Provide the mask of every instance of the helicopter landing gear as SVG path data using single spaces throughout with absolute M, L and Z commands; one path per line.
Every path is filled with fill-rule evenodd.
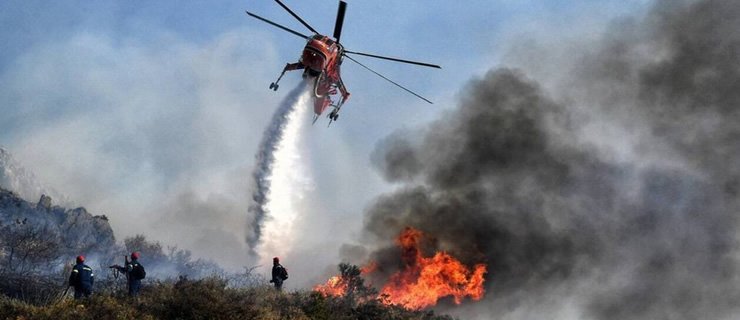
M 287 68 L 287 65 L 286 67 L 275 82 L 272 82 L 269 87 L 269 89 L 272 89 L 273 91 L 277 91 L 279 87 L 278 83 L 282 77 L 285 73 Z
M 330 120 L 327 126 L 328 127 L 332 124 L 330 123 L 337 121 L 339 115 L 338 114 L 337 110 L 335 108 L 335 110 L 331 112 L 328 116 L 328 117 Z
M 304 69 L 304 65 L 299 62 L 297 63 L 287 63 L 282 72 L 276 81 L 271 83 L 268 89 L 272 89 L 273 91 L 277 91 L 279 87 L 279 82 L 287 70 L 288 71 L 296 70 L 300 69 Z

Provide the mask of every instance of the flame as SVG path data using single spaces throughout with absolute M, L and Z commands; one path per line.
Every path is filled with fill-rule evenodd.
M 486 271 L 486 264 L 476 264 L 472 271 L 455 258 L 445 252 L 438 252 L 431 258 L 423 257 L 419 249 L 420 243 L 423 236 L 422 231 L 407 227 L 398 238 L 396 242 L 402 250 L 402 258 L 405 264 L 404 269 L 393 275 L 382 289 L 381 294 L 387 302 L 400 305 L 412 309 L 420 309 L 430 306 L 435 305 L 441 297 L 452 296 L 456 304 L 460 304 L 466 296 L 476 301 L 481 299 L 484 294 L 483 282 Z
M 486 264 L 476 264 L 471 270 L 454 257 L 445 252 L 437 252 L 431 257 L 424 257 L 419 247 L 424 234 L 420 231 L 407 226 L 396 240 L 396 244 L 401 248 L 402 252 L 403 269 L 390 277 L 388 281 L 380 291 L 379 300 L 387 304 L 401 305 L 410 309 L 422 309 L 434 305 L 443 297 L 452 296 L 455 303 L 460 304 L 465 297 L 469 297 L 473 300 L 480 300 L 485 292 L 483 287 L 484 275 L 487 271 Z M 333 276 L 326 284 L 317 286 L 313 289 L 325 295 L 342 296 L 346 293 L 348 286 L 347 282 L 339 276 Z M 362 275 L 372 272 L 378 268 L 377 263 L 370 263 L 362 268 Z
M 328 281 L 324 284 L 316 285 L 312 290 L 318 292 L 326 296 L 344 296 L 346 293 L 349 286 L 348 280 L 344 278 L 340 275 L 330 277 Z M 373 272 L 377 269 L 377 263 L 372 262 L 360 268 L 361 274 L 365 274 Z
M 325 284 L 314 286 L 313 290 L 320 293 L 325 296 L 341 296 L 345 295 L 348 288 L 348 282 L 340 276 L 331 276 Z
M 366 265 L 362 267 L 361 268 L 361 274 L 366 274 L 374 272 L 378 268 L 378 264 L 375 262 L 371 262 Z

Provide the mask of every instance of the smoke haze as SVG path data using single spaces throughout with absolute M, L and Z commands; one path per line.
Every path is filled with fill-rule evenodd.
M 434 237 L 427 248 L 447 251 L 467 264 L 488 263 L 486 300 L 449 311 L 466 318 L 653 319 L 735 319 L 740 285 L 737 267 L 740 166 L 736 160 L 740 154 L 740 95 L 736 85 L 740 84 L 740 7 L 733 1 L 706 1 L 687 2 L 659 1 L 646 16 L 619 20 L 611 25 L 602 39 L 549 50 L 515 47 L 509 61 L 520 69 L 496 69 L 472 81 L 461 97 L 458 107 L 425 128 L 395 133 L 379 143 L 371 158 L 387 181 L 398 184 L 398 190 L 381 196 L 366 212 L 363 241 L 374 245 L 347 246 L 344 257 L 357 260 L 369 248 L 366 258 L 380 263 L 379 277 L 394 273 L 402 264 L 392 241 L 405 226 L 413 226 Z M 544 70 L 528 63 L 541 58 L 547 66 Z M 553 58 L 546 55 L 555 51 L 570 53 Z
M 69 196 L 75 204 L 109 217 L 118 238 L 145 233 L 149 239 L 192 250 L 196 257 L 213 259 L 225 267 L 237 270 L 250 263 L 244 238 L 247 232 L 246 209 L 249 205 L 250 176 L 255 148 L 271 112 L 264 112 L 266 105 L 274 105 L 265 86 L 245 86 L 245 79 L 267 79 L 273 76 L 272 70 L 254 68 L 254 60 L 275 61 L 274 48 L 268 45 L 255 48 L 249 43 L 266 41 L 261 35 L 237 29 L 219 35 L 203 43 L 196 43 L 165 32 L 149 32 L 146 38 L 116 38 L 103 33 L 82 32 L 32 46 L 2 74 L 0 92 L 9 107 L 3 109 L 2 125 L 7 148 L 22 165 L 36 173 L 40 180 Z

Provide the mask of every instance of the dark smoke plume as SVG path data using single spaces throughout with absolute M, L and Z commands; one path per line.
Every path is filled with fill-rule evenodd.
M 401 184 L 399 191 L 380 197 L 366 212 L 366 243 L 375 243 L 369 258 L 379 263 L 381 276 L 391 274 L 403 264 L 391 241 L 407 225 L 434 236 L 427 249 L 446 250 L 469 265 L 482 262 L 489 265 L 486 301 L 470 306 L 493 317 L 528 318 L 522 309 L 536 308 L 537 301 L 554 301 L 551 308 L 564 308 L 576 301 L 576 317 L 591 319 L 731 319 L 740 314 L 740 272 L 737 259 L 740 205 L 740 53 L 740 6 L 735 0 L 689 2 L 659 1 L 645 17 L 616 22 L 595 48 L 580 48 L 572 55 L 578 62 L 573 70 L 561 70 L 568 78 L 549 92 L 521 71 L 500 68 L 471 83 L 456 109 L 420 131 L 396 133 L 379 144 L 372 159 L 387 180 Z M 599 134 L 601 125 L 619 129 L 626 134 L 618 147 Z M 615 157 L 618 148 L 629 148 L 628 156 Z
M 262 223 L 266 214 L 266 210 L 267 198 L 270 192 L 270 178 L 275 158 L 274 153 L 278 147 L 291 115 L 299 105 L 298 100 L 300 96 L 305 90 L 307 82 L 303 81 L 297 87 L 290 91 L 279 107 L 275 112 L 269 125 L 265 130 L 257 153 L 255 157 L 257 161 L 252 175 L 254 182 L 252 197 L 253 202 L 248 209 L 251 219 L 250 224 L 252 232 L 248 234 L 246 240 L 249 247 L 251 255 L 256 255 L 255 248 L 259 241 L 261 235 Z

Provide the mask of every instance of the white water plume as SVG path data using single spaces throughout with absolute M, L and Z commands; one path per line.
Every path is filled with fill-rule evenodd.
M 288 249 L 292 247 L 292 235 L 295 234 L 294 224 L 301 210 L 301 202 L 311 185 L 311 179 L 306 170 L 305 163 L 301 161 L 301 150 L 299 146 L 300 138 L 299 134 L 308 122 L 306 116 L 309 106 L 310 98 L 309 94 L 303 94 L 297 102 L 297 108 L 289 117 L 283 138 L 280 142 L 274 154 L 275 158 L 271 175 L 271 189 L 267 198 L 266 208 L 268 214 L 263 222 L 263 234 L 259 251 L 261 259 L 266 261 L 273 256 L 285 256 Z
M 301 159 L 300 134 L 309 122 L 307 114 L 311 108 L 311 97 L 304 83 L 289 93 L 283 104 L 276 112 L 270 125 L 265 132 L 258 156 L 258 164 L 254 174 L 256 189 L 253 194 L 254 203 L 250 209 L 255 215 L 255 237 L 251 239 L 250 246 L 259 256 L 263 265 L 269 265 L 272 256 L 283 256 L 291 246 L 294 224 L 299 215 L 301 208 L 300 204 L 311 184 L 311 180 Z

